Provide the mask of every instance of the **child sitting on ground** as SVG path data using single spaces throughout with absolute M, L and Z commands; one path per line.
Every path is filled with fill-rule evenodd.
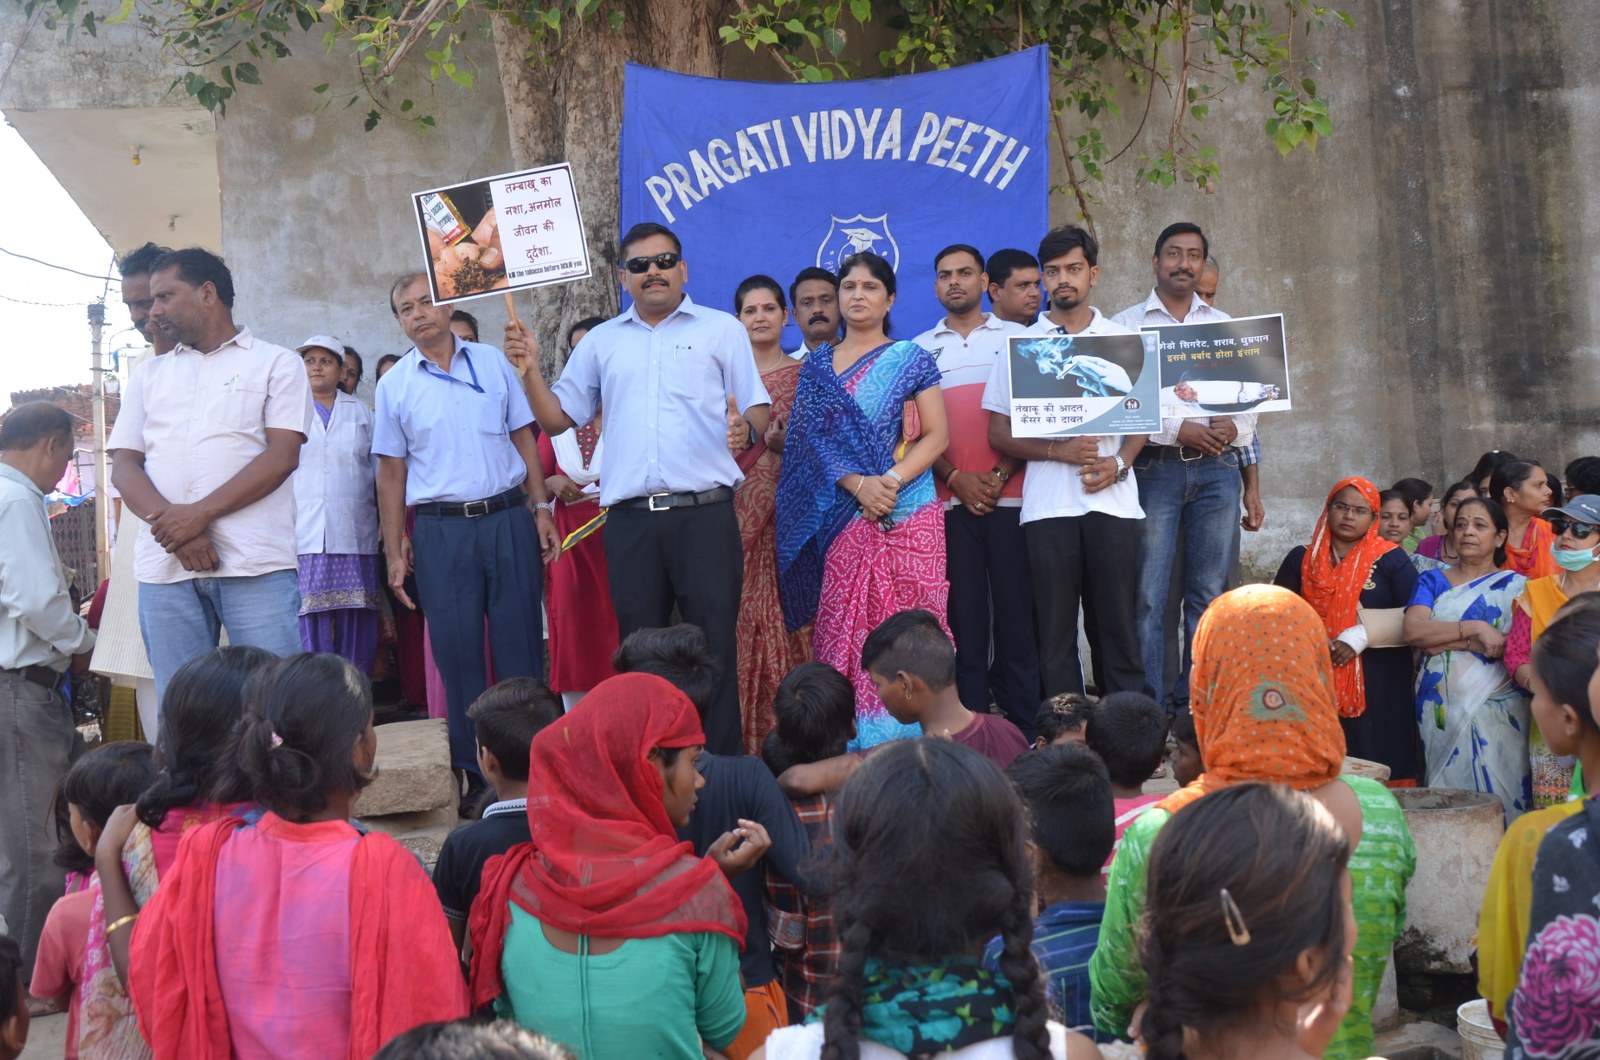
M 774 701 L 775 727 L 766 740 L 762 755 L 776 777 L 795 764 L 810 763 L 843 754 L 855 733 L 854 693 L 850 681 L 823 662 L 804 662 L 789 672 L 779 686 Z M 768 933 L 773 949 L 773 960 L 788 1003 L 790 1022 L 801 1023 L 820 1005 L 837 963 L 838 945 L 830 908 L 824 896 L 809 896 L 768 866 L 765 875 Z M 795 798 L 793 806 L 806 833 L 813 859 L 830 845 L 833 800 L 827 792 Z
M 235 759 L 262 814 L 252 826 L 233 816 L 199 826 L 186 835 L 171 871 L 138 918 L 129 959 L 129 994 L 156 1057 L 370 1056 L 391 1038 L 415 1025 L 467 1015 L 467 990 L 435 892 L 415 856 L 386 834 L 361 832 L 349 821 L 357 796 L 373 776 L 376 748 L 370 685 L 350 661 L 332 654 L 302 654 L 273 662 L 251 684 L 236 735 Z
M 542 681 L 528 676 L 504 679 L 487 690 L 468 708 L 467 715 L 475 723 L 478 769 L 494 792 L 495 801 L 485 808 L 480 819 L 455 830 L 444 840 L 432 879 L 458 952 L 464 942 L 472 903 L 478 894 L 483 868 L 488 859 L 531 839 L 526 807 L 531 743 L 535 734 L 562 716 L 561 702 Z
M 1108 696 L 1094 706 L 1087 729 L 1087 745 L 1105 762 L 1115 801 L 1115 841 L 1112 854 L 1133 821 L 1165 796 L 1143 793 L 1143 786 L 1160 763 L 1165 749 L 1167 715 L 1153 699 L 1138 692 L 1118 692 Z M 1104 862 L 1103 873 L 1109 873 L 1110 856 Z
M 901 724 L 920 723 L 925 735 L 947 738 L 981 753 L 1003 769 L 1029 747 L 1020 730 L 1009 719 L 970 709 L 961 702 L 955 682 L 955 650 L 936 617 L 925 609 L 904 610 L 889 617 L 868 635 L 862 650 L 862 664 L 889 714 Z
M 427 1024 L 413 1029 L 391 1040 L 372 1060 L 510 1060 L 575 1060 L 574 1054 L 565 1047 L 506 1020 L 487 1022 L 478 1019 Z
M 91 871 L 97 843 L 112 813 L 121 805 L 134 802 L 156 779 L 152 746 L 141 741 L 125 741 L 102 745 L 78 759 L 64 776 L 56 800 L 66 808 L 68 822 L 57 864 L 75 861 L 60 855 L 74 853 L 88 861 Z M 84 956 L 94 895 L 86 886 L 57 900 L 50 910 L 41 935 L 29 990 L 34 997 L 56 999 L 67 1006 L 64 1056 L 69 1060 L 78 1057 L 79 986 L 83 983 Z
M 1093 1036 L 1088 964 L 1096 945 L 1107 893 L 1100 869 L 1111 853 L 1114 836 L 1112 785 L 1102 760 L 1080 743 L 1034 750 L 1017 758 L 1005 772 L 1028 810 L 1030 859 L 1035 867 L 1035 899 L 1041 910 L 1035 917 L 1032 950 L 1049 981 L 1048 993 L 1068 1027 Z M 984 966 L 999 971 L 1003 940 L 996 936 L 984 953 Z
M 1350 841 L 1331 813 L 1313 798 L 1282 785 L 1244 781 L 1207 795 L 1176 813 L 1156 837 L 1150 854 L 1145 921 L 1139 951 L 1146 978 L 1146 1000 L 1136 1028 L 1149 1060 L 1218 1060 L 1222 1058 L 1267 1057 L 1300 1060 L 1323 1056 L 1352 1000 L 1352 960 L 1358 927 L 1351 906 Z
M 1085 730 L 1094 704 L 1093 700 L 1081 693 L 1066 692 L 1050 697 L 1041 704 L 1036 720 L 1037 737 L 1033 747 L 1040 748 L 1068 742 L 1084 742 L 1086 734 Z
M 22 977 L 22 962 L 20 948 L 16 941 L 8 935 L 0 934 L 0 1060 L 15 1060 L 20 1057 L 26 1045 L 30 1019 L 25 988 Z
M 1179 788 L 1186 787 L 1204 773 L 1205 769 L 1199 751 L 1193 715 L 1189 710 L 1182 710 L 1173 716 L 1170 731 L 1174 747 L 1172 759 L 1173 775 Z

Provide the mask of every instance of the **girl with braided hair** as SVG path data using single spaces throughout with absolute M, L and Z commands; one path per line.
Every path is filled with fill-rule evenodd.
M 1250 781 L 1230 786 L 1179 811 L 1156 839 L 1150 857 L 1145 927 L 1140 938 L 1140 958 L 1146 974 L 1146 1002 L 1136 1023 L 1148 1060 L 1304 1060 L 1323 1056 L 1350 1004 L 1357 925 L 1351 903 L 1350 848 L 1347 836 L 1328 809 L 1312 797 L 1281 785 Z
M 956 1060 L 1090 1060 L 1101 1055 L 1094 1043 L 1047 1018 L 1044 978 L 1031 952 L 1034 907 L 1033 874 L 1027 855 L 1027 813 L 999 768 L 981 754 L 945 739 L 895 741 L 873 754 L 839 794 L 829 861 L 834 883 L 833 910 L 841 942 L 836 976 L 817 1022 L 776 1030 L 751 1060 L 886 1060 L 942 1054 Z M 998 933 L 1003 941 L 998 972 L 984 969 L 981 958 L 986 941 Z

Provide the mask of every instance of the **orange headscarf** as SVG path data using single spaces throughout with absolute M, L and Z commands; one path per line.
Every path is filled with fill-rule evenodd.
M 1306 792 L 1338 778 L 1347 749 L 1334 702 L 1332 666 L 1323 625 L 1312 608 L 1296 594 L 1272 585 L 1248 585 L 1216 598 L 1201 618 L 1193 643 L 1191 703 L 1199 749 L 1207 770 L 1199 779 L 1160 802 L 1160 807 L 1173 813 L 1201 796 L 1240 781 L 1253 780 L 1281 783 Z
M 1535 517 L 1530 522 L 1522 543 L 1514 543 L 1508 538 L 1505 545 L 1506 559 L 1500 569 L 1518 572 L 1531 579 L 1553 576 L 1560 573 L 1561 569 L 1554 561 L 1552 550 L 1555 543 L 1555 536 L 1549 524 L 1543 518 Z
M 1400 546 L 1378 535 L 1380 500 L 1377 488 L 1365 478 L 1349 477 L 1339 481 L 1331 490 L 1301 564 L 1302 585 L 1301 594 L 1322 619 L 1328 641 L 1358 623 L 1358 606 L 1362 589 L 1370 579 L 1373 566 L 1381 556 Z M 1365 535 L 1350 548 L 1342 561 L 1334 562 L 1326 508 L 1342 489 L 1356 488 L 1373 513 L 1373 521 Z M 1334 687 L 1339 716 L 1352 718 L 1361 716 L 1366 708 L 1362 662 L 1359 656 L 1334 669 Z

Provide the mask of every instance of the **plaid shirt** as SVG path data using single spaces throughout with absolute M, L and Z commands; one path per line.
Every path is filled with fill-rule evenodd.
M 833 917 L 825 899 L 804 896 L 792 883 L 775 874 L 769 867 L 765 871 L 768 934 L 773 947 L 773 962 L 788 1001 L 791 1021 L 801 1021 L 822 1005 L 839 957 L 839 943 L 834 928 Z M 817 795 L 795 801 L 794 807 L 807 836 L 814 856 L 831 844 L 830 830 L 834 808 L 827 795 Z

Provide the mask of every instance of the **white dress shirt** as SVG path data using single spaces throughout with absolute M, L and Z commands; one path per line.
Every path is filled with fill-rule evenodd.
M 1197 293 L 1192 295 L 1191 305 L 1183 321 L 1179 321 L 1165 308 L 1154 287 L 1147 299 L 1118 313 L 1114 318 L 1117 323 L 1136 331 L 1148 326 L 1157 325 L 1214 323 L 1232 319 L 1231 315 L 1208 304 Z M 1230 415 L 1238 433 L 1231 447 L 1243 450 L 1249 448 L 1255 437 L 1257 416 L 1254 412 Z M 1177 434 L 1184 418 L 1164 418 L 1161 431 L 1150 436 L 1147 444 L 1172 446 L 1179 445 Z M 1188 417 L 1188 422 L 1209 424 L 1210 416 Z
M 640 320 L 635 306 L 592 329 L 577 346 L 552 390 L 563 410 L 577 426 L 589 423 L 603 399 L 607 460 L 600 498 L 603 505 L 659 493 L 699 492 L 720 486 L 737 487 L 744 479 L 727 444 L 727 399 L 731 394 L 740 413 L 771 402 L 756 369 L 747 330 L 732 314 L 696 304 L 686 294 L 678 307 L 653 327 Z
M 94 647 L 95 635 L 72 606 L 67 579 L 53 541 L 43 493 L 30 479 L 8 464 L 0 463 L 0 562 L 0 669 L 19 669 L 31 666 L 46 666 L 59 672 L 65 670 L 72 657 Z
M 297 553 L 302 554 L 377 554 L 379 538 L 375 488 L 375 464 L 372 452 L 373 415 L 359 399 L 337 390 L 327 425 L 315 409 L 309 436 L 301 451 L 299 466 L 293 477 L 296 512 Z
M 1133 471 L 1124 480 L 1092 494 L 1085 492 L 1078 465 L 1057 461 L 1029 460 L 1023 485 L 1020 521 L 1025 524 L 1040 519 L 1082 516 L 1091 512 L 1099 512 L 1121 518 L 1144 518 Z M 1012 415 L 1011 393 L 1006 361 L 997 360 L 983 395 L 982 408 L 1008 416 Z M 1075 335 L 1126 334 L 1133 330 L 1114 322 L 1094 307 L 1091 322 Z M 1035 323 L 1024 329 L 1023 333 L 1043 335 L 1068 334 L 1042 314 Z M 1099 456 L 1112 456 L 1119 452 L 1124 436 L 1096 436 Z
M 196 503 L 230 480 L 266 449 L 268 429 L 290 430 L 306 437 L 312 416 L 309 380 L 301 358 L 296 352 L 255 339 L 243 329 L 215 351 L 204 353 L 184 344 L 139 366 L 129 380 L 107 449 L 143 452 L 146 472 L 154 486 L 170 504 Z M 147 528 L 139 531 L 134 572 L 141 583 L 165 584 L 205 577 L 248 577 L 296 567 L 294 491 L 287 479 L 267 497 L 212 522 L 207 529 L 220 560 L 216 570 L 191 573 L 157 543 Z

